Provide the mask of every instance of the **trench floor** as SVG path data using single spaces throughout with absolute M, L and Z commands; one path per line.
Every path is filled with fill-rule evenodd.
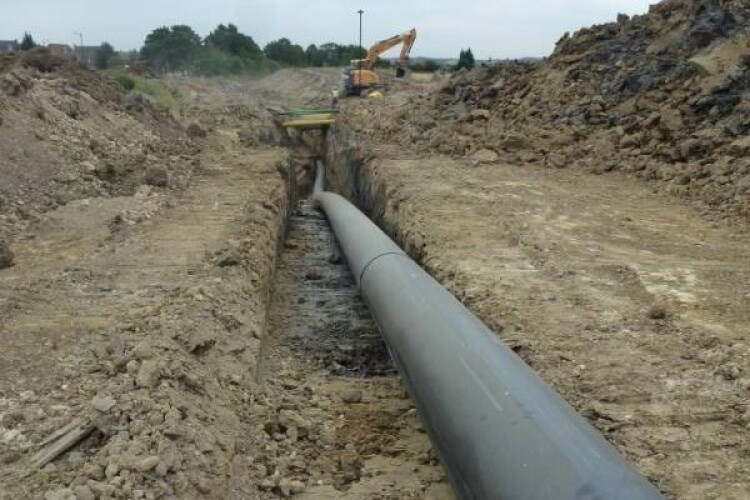
M 280 417 L 278 426 L 270 431 L 285 434 L 279 437 L 278 463 L 268 466 L 270 481 L 266 483 L 269 496 L 286 494 L 274 483 L 281 477 L 290 477 L 308 486 L 295 499 L 369 499 L 398 498 L 451 499 L 452 495 L 416 412 L 398 378 L 376 326 L 360 296 L 326 219 L 309 200 L 301 200 L 291 216 L 283 253 L 279 262 L 267 333 L 258 366 L 258 377 L 275 398 Z M 297 428 L 291 431 L 294 444 L 287 448 L 291 425 L 283 411 L 292 407 L 302 418 L 303 436 Z M 292 466 L 287 458 L 290 451 L 295 454 Z

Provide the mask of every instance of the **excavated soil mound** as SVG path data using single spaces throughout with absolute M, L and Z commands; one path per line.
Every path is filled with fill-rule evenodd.
M 45 48 L 0 56 L 0 239 L 14 235 L 41 214 L 76 199 L 104 196 L 133 194 L 139 185 L 150 183 L 143 175 L 150 169 L 160 169 L 158 185 L 180 186 L 184 184 L 191 167 L 189 159 L 195 151 L 179 125 L 167 110 L 157 109 L 137 93 L 129 92 L 103 74 L 83 67 L 72 59 L 53 56 Z
M 375 128 L 375 136 L 428 152 L 473 156 L 478 164 L 500 160 L 520 164 L 535 164 L 557 168 L 578 167 L 597 173 L 621 171 L 655 182 L 663 191 L 697 202 L 706 213 L 750 219 L 750 137 L 750 31 L 750 5 L 745 1 L 701 0 L 669 1 L 654 5 L 646 15 L 629 18 L 621 14 L 615 22 L 564 35 L 551 57 L 537 65 L 512 64 L 459 73 L 429 95 L 412 96 L 405 105 L 384 109 L 372 103 L 359 103 L 352 108 L 347 119 L 354 127 Z

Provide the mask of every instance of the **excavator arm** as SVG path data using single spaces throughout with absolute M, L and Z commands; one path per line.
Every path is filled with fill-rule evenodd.
M 404 39 L 402 50 L 400 56 L 399 63 L 404 65 L 408 63 L 409 56 L 413 46 L 416 40 L 416 29 L 412 29 L 403 35 L 407 35 Z
M 403 44 L 398 65 L 403 66 L 407 63 L 411 50 L 416 40 L 416 29 L 413 28 L 405 33 L 374 43 L 369 50 L 366 57 L 362 62 L 362 69 L 367 70 L 372 70 L 379 56 L 390 49 L 400 44 Z M 353 65 L 356 62 L 352 61 Z

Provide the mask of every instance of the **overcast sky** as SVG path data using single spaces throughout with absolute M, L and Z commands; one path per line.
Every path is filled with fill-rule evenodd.
M 377 0 L 27 0 L 0 0 L 0 39 L 19 39 L 29 30 L 38 42 L 78 43 L 77 31 L 83 33 L 85 45 L 97 45 L 107 40 L 118 49 L 138 49 L 149 31 L 163 25 L 188 24 L 204 37 L 219 23 L 233 23 L 261 45 L 284 36 L 304 46 L 326 42 L 355 43 L 358 35 L 357 8 L 365 9 L 363 42 L 365 46 L 416 26 L 418 37 L 412 56 L 456 57 L 461 48 L 470 47 L 479 59 L 547 55 L 562 34 L 592 24 L 613 21 L 618 13 L 643 14 L 655 0 Z

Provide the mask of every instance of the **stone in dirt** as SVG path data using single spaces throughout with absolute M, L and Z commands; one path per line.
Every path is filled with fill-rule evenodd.
M 486 109 L 475 109 L 470 112 L 469 117 L 470 120 L 488 120 L 490 117 L 490 111 Z
M 228 267 L 240 265 L 242 260 L 240 253 L 235 249 L 228 249 L 219 255 L 216 262 L 218 266 L 223 267 Z
M 138 461 L 136 465 L 136 469 L 141 472 L 146 472 L 150 471 L 158 466 L 160 462 L 159 456 L 148 456 Z
M 168 174 L 165 168 L 155 166 L 151 166 L 146 169 L 144 176 L 144 182 L 149 185 L 159 187 L 166 187 L 168 184 Z
M 646 312 L 647 317 L 651 319 L 658 320 L 664 319 L 668 317 L 669 313 L 666 307 L 662 304 L 657 303 L 652 305 Z
M 106 466 L 105 471 L 105 476 L 107 479 L 111 479 L 118 475 L 120 468 L 116 463 L 112 462 Z
M 67 488 L 62 488 L 53 490 L 46 492 L 44 496 L 44 500 L 71 500 L 76 499 L 76 494 L 71 489 Z
M 477 151 L 472 155 L 473 161 L 478 164 L 490 163 L 495 162 L 499 159 L 499 155 L 495 152 L 491 150 L 487 149 L 481 149 Z
M 340 397 L 341 395 L 341 400 L 345 403 L 358 403 L 362 401 L 363 394 L 361 390 L 354 388 L 350 388 L 352 389 L 347 389 L 341 392 Z
M 279 489 L 283 497 L 287 497 L 298 494 L 303 492 L 305 488 L 305 484 L 300 481 L 296 480 L 291 480 L 287 478 L 282 478 L 279 482 Z
M 96 396 L 92 401 L 92 407 L 99 412 L 103 413 L 107 413 L 115 406 L 116 402 L 111 396 Z
M 160 371 L 157 362 L 153 360 L 146 360 L 140 366 L 137 377 L 137 386 L 146 388 L 153 387 L 158 383 L 160 376 Z
M 88 486 L 82 485 L 84 486 L 78 486 L 74 488 L 75 496 L 77 500 L 95 500 L 95 496 L 92 490 Z
M 13 265 L 14 261 L 14 254 L 11 250 L 7 242 L 4 241 L 0 241 L 0 269 L 8 268 Z

